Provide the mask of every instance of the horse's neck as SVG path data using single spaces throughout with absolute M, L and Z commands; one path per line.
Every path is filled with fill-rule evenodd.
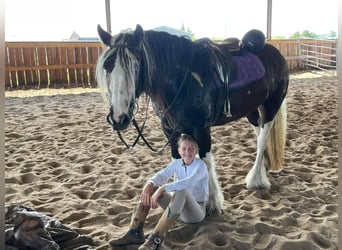
M 151 31 L 147 31 L 144 47 L 144 64 L 143 82 L 144 86 L 143 91 L 150 96 L 153 101 L 160 104 L 164 97 L 160 98 L 160 96 L 166 95 L 166 92 L 171 90 L 165 86 L 172 84 L 177 84 L 176 79 L 182 74 L 190 72 L 190 69 L 192 61 L 192 42 L 187 39 L 174 36 L 169 34 Z M 172 89 L 178 89 L 177 87 Z

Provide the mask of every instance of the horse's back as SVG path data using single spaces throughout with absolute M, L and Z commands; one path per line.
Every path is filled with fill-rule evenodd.
M 263 49 L 257 52 L 254 52 L 255 55 L 259 57 L 264 66 L 266 71 L 271 70 L 269 72 L 273 73 L 276 78 L 276 79 L 280 77 L 280 78 L 287 77 L 288 79 L 288 75 L 289 75 L 287 62 L 285 58 L 276 47 L 268 43 L 266 43 Z

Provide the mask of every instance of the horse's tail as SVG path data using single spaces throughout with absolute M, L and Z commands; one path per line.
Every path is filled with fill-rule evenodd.
M 286 103 L 286 99 L 284 99 L 283 102 L 274 119 L 274 121 L 269 137 L 265 153 L 266 159 L 267 159 L 265 163 L 267 169 L 274 171 L 278 171 L 282 169 L 282 167 L 284 160 L 285 146 L 286 140 L 287 120 Z

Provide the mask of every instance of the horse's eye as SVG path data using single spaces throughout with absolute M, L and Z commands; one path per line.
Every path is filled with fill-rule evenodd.
M 112 63 L 111 59 L 110 61 L 106 61 L 103 67 L 104 67 L 105 70 L 107 74 L 111 73 L 112 72 L 114 67 L 114 63 Z
M 106 71 L 107 74 L 112 72 L 115 65 L 115 57 L 114 55 L 109 57 L 108 57 L 106 61 L 104 63 L 103 67 Z

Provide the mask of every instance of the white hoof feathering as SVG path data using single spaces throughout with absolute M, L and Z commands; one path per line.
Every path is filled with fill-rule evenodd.
M 216 172 L 216 168 L 215 161 L 211 152 L 209 152 L 203 160 L 204 160 L 207 166 L 209 175 L 209 200 L 207 206 L 209 214 L 210 213 L 217 211 L 215 212 L 221 213 L 223 206 L 224 197 L 221 188 Z
M 266 170 L 264 166 L 263 165 L 260 169 L 260 171 L 258 171 L 256 166 L 252 166 L 254 167 L 251 169 L 246 177 L 247 190 L 248 189 L 265 189 L 269 190 L 271 188 L 271 184 L 267 177 Z

